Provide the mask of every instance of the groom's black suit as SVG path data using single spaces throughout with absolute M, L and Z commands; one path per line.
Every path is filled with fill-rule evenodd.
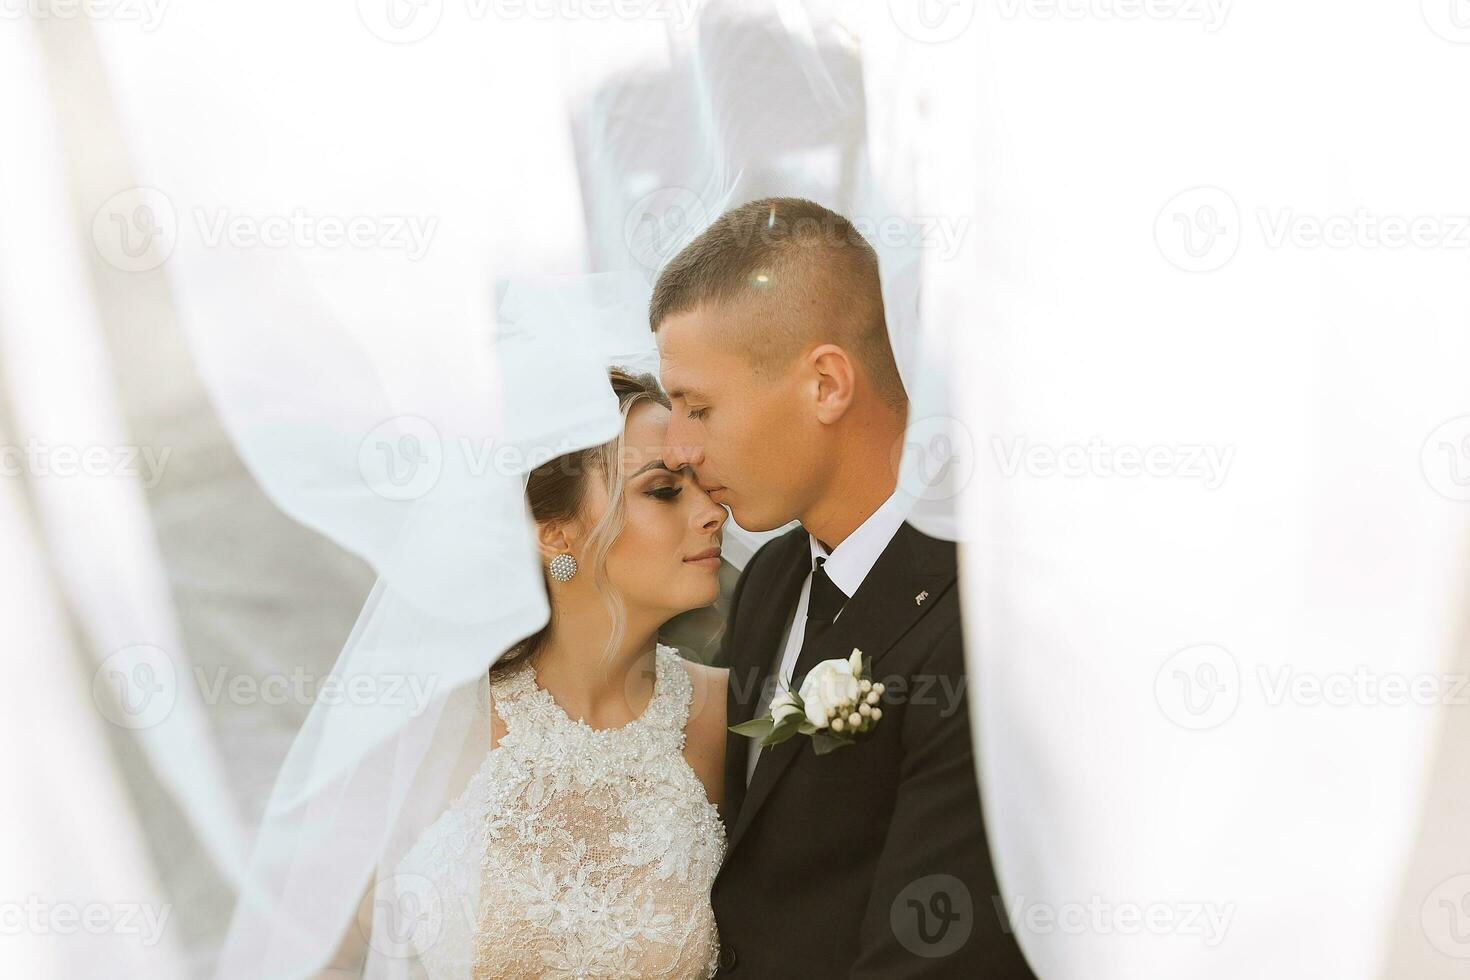
M 848 655 L 855 646 L 872 658 L 872 676 L 886 685 L 881 721 L 854 744 L 818 757 L 804 735 L 763 751 L 747 790 L 747 753 L 752 740 L 728 733 L 723 814 L 728 833 L 728 854 L 713 887 L 712 900 L 721 935 L 720 976 L 753 978 L 1032 978 L 1013 936 L 1003 928 L 992 897 L 998 894 L 982 820 L 972 754 L 954 544 L 929 537 L 904 522 L 838 617 L 799 658 L 794 687 L 813 663 Z M 799 527 L 761 546 L 738 579 L 721 648 L 721 665 L 730 668 L 728 723 L 748 721 L 777 658 L 777 647 L 812 565 L 808 532 Z

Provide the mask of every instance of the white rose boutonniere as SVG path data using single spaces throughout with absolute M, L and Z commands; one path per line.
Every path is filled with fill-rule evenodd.
M 811 736 L 815 753 L 821 755 L 853 743 L 858 735 L 870 731 L 882 718 L 880 703 L 884 686 L 870 680 L 870 660 L 854 647 L 850 656 L 821 662 L 809 672 L 798 691 L 786 689 L 776 691 L 767 714 L 729 728 L 735 733 L 758 740 L 762 748 L 776 745 L 797 734 Z

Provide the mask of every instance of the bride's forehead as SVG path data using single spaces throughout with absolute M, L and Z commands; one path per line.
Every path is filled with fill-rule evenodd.
M 629 414 L 625 427 L 623 442 L 629 462 L 635 462 L 635 467 L 662 456 L 665 435 L 669 426 L 670 411 L 657 403 L 645 402 L 634 407 Z

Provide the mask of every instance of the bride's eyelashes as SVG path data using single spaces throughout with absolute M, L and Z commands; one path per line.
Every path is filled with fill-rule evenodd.
M 664 487 L 645 492 L 646 495 L 661 500 L 668 502 L 672 501 L 680 495 L 683 491 L 683 487 Z

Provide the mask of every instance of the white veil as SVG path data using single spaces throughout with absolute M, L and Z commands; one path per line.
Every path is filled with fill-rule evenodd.
M 380 576 L 324 688 L 345 693 L 315 704 L 285 761 L 265 812 L 220 965 L 220 976 L 296 976 L 316 969 L 344 935 L 365 889 L 373 889 L 359 932 L 367 941 L 367 976 L 401 976 L 418 949 L 437 943 L 447 911 L 421 878 L 393 874 L 399 858 L 447 803 L 488 747 L 484 694 L 485 672 L 497 655 L 544 624 L 548 612 L 523 496 L 525 473 L 546 459 L 614 437 L 623 422 L 605 374 L 610 364 L 651 366 L 645 325 L 647 285 L 637 276 L 606 274 L 561 281 L 516 282 L 501 290 L 495 376 L 477 374 L 477 342 L 448 355 L 465 373 L 433 395 L 416 389 L 412 402 L 395 401 L 370 372 L 370 361 L 324 313 L 312 329 L 343 344 L 329 363 L 361 367 L 312 426 L 256 418 L 240 444 L 268 443 L 271 451 L 248 457 L 253 470 L 284 508 L 361 551 Z M 285 322 L 278 298 L 305 286 L 280 267 L 271 275 L 278 288 L 236 297 L 232 307 L 245 322 Z M 241 404 L 266 381 L 238 376 Z M 237 350 L 228 362 L 241 371 L 245 362 Z M 218 377 L 216 391 L 227 391 L 232 382 Z M 500 392 L 495 404 L 477 392 Z M 290 322 L 302 324 L 300 301 Z

